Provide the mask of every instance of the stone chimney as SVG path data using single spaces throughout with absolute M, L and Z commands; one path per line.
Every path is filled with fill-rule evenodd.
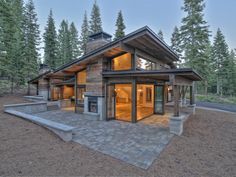
M 103 46 L 108 43 L 112 41 L 111 40 L 112 36 L 109 34 L 102 31 L 103 32 L 100 32 L 93 34 L 89 36 L 86 48 L 86 50 L 85 54 L 89 53 L 94 50 L 102 46 Z
M 39 74 L 42 74 L 50 70 L 50 67 L 48 65 L 44 64 L 40 64 L 39 70 Z

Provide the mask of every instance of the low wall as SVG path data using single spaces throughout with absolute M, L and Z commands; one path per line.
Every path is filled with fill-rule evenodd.
M 184 108 L 181 108 L 181 112 L 182 112 L 184 113 L 177 117 L 173 116 L 170 117 L 169 125 L 170 131 L 170 132 L 177 135 L 181 135 L 183 132 L 184 122 L 191 116 L 189 115 L 195 114 L 195 109 L 196 105 L 190 105 Z
M 56 122 L 45 119 L 40 117 L 25 113 L 11 109 L 13 110 L 4 110 L 6 113 L 14 115 L 30 121 L 46 128 L 50 130 L 60 137 L 63 140 L 67 142 L 72 140 L 72 135 L 74 127 L 73 127 Z
M 18 104 L 4 105 L 4 111 L 9 110 L 13 110 L 21 112 L 30 114 L 35 113 L 43 112 L 47 111 L 47 103 L 45 102 L 39 102 L 35 103 L 24 103 Z
M 38 102 L 39 101 L 43 101 L 44 99 L 44 97 L 43 96 L 39 96 L 35 95 L 37 96 L 24 96 L 25 99 L 31 101 Z

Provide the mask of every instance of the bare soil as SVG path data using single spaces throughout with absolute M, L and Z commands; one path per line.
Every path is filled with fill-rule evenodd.
M 197 114 L 187 121 L 185 126 L 185 130 L 182 136 L 175 136 L 167 147 L 148 170 L 144 170 L 90 149 L 75 143 L 66 143 L 62 141 L 51 132 L 39 126 L 32 123 L 10 115 L 3 113 L 3 104 L 18 103 L 24 101 L 20 95 L 9 96 L 0 97 L 0 176 L 128 176 L 150 176 L 195 177 L 199 176 L 229 177 L 236 176 L 236 114 L 213 111 L 197 110 Z

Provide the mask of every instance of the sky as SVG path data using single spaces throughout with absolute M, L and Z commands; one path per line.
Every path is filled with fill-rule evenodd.
M 115 32 L 115 23 L 119 9 L 122 11 L 126 28 L 125 32 L 127 34 L 146 25 L 150 27 L 150 28 L 157 33 L 161 29 L 164 35 L 164 40 L 170 45 L 170 41 L 171 35 L 175 26 L 180 26 L 182 17 L 186 14 L 180 9 L 183 4 L 183 0 L 97 0 L 97 4 L 99 5 L 101 14 L 103 31 L 113 35 Z M 43 34 L 50 8 L 51 10 L 52 8 L 57 30 L 62 20 L 64 19 L 75 23 L 80 34 L 82 21 L 83 21 L 84 12 L 87 11 L 88 17 L 90 19 L 90 14 L 94 0 L 34 0 L 35 5 L 41 32 Z M 210 26 L 210 30 L 212 31 L 212 36 L 215 36 L 217 28 L 220 28 L 225 36 L 228 44 L 231 49 L 236 47 L 236 9 L 235 11 L 236 4 L 236 0 L 205 0 L 206 7 L 204 11 L 205 15 L 204 17 Z

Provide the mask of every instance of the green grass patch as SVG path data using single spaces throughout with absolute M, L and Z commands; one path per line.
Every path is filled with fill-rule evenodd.
M 196 100 L 199 101 L 204 101 L 208 102 L 221 103 L 232 104 L 236 104 L 236 97 L 234 96 L 223 96 L 221 97 L 217 95 L 209 94 L 210 95 L 205 96 L 207 95 L 196 95 Z

